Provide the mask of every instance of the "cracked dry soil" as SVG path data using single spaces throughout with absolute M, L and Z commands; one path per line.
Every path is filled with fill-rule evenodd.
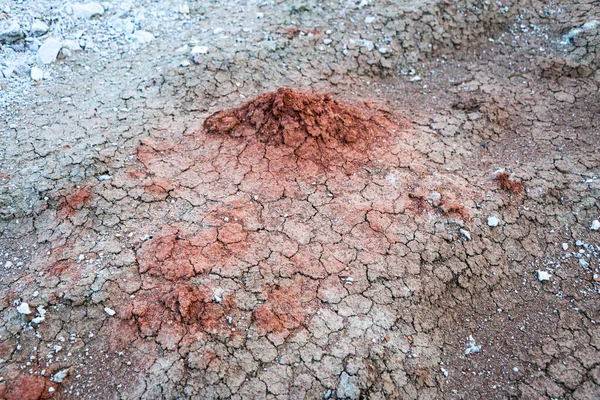
M 0 162 L 0 397 L 8 399 L 64 398 L 319 399 L 494 399 L 515 398 L 600 399 L 600 231 L 590 229 L 600 216 L 600 6 L 596 0 L 552 1 L 522 0 L 334 1 L 292 1 L 189 2 L 189 17 L 160 24 L 161 35 L 137 52 L 83 53 L 56 63 L 68 67 L 13 98 L 2 111 Z M 209 49 L 191 57 L 175 50 L 187 42 Z M 17 95 L 7 82 L 3 92 Z

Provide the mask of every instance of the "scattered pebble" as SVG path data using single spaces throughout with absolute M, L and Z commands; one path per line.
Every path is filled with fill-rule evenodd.
M 540 282 L 549 281 L 551 276 L 551 274 L 546 271 L 541 270 L 537 270 L 536 273 L 537 278 Z
M 568 243 L 562 243 L 562 247 L 565 252 L 567 250 L 569 246 Z
M 32 312 L 28 304 L 24 302 L 17 306 L 17 310 L 20 314 L 27 315 L 31 314 Z
M 194 46 L 191 51 L 190 54 L 192 55 L 203 54 L 207 54 L 209 49 L 208 48 L 207 46 Z
M 111 309 L 112 308 L 104 307 L 104 311 L 110 316 L 114 316 L 116 313 L 117 312 Z
M 459 231 L 466 239 L 471 240 L 471 237 L 470 232 L 464 229 L 460 229 Z
M 449 373 L 448 372 L 445 368 L 441 367 L 440 366 L 440 370 L 444 376 L 444 377 L 448 377 Z
M 42 21 L 36 19 L 32 24 L 30 30 L 30 35 L 34 37 L 38 37 L 44 35 L 49 30 L 49 26 L 47 24 Z
M 61 383 L 68 374 L 70 369 L 71 368 L 67 368 L 60 371 L 52 376 L 51 379 L 52 382 Z
M 596 231 L 600 230 L 600 221 L 598 220 L 593 220 L 591 225 L 590 228 L 592 231 Z
M 40 60 L 43 64 L 49 64 L 55 61 L 58 55 L 58 54 L 62 47 L 62 42 L 58 40 L 53 38 L 49 38 L 41 46 L 38 51 L 38 56 Z
M 100 3 L 96 2 L 90 2 L 88 3 L 77 3 L 72 6 L 73 17 L 78 18 L 89 19 L 95 16 L 104 14 L 104 8 Z
M 141 30 L 139 30 L 134 32 L 131 36 L 132 38 L 138 42 L 143 44 L 148 43 L 154 40 L 155 38 L 153 34 L 149 32 Z
M 0 43 L 8 44 L 12 44 L 23 38 L 24 36 L 19 23 L 18 22 L 14 22 L 6 29 L 0 33 Z
M 496 227 L 499 225 L 500 221 L 500 219 L 496 217 L 492 216 L 491 216 L 487 218 L 487 222 L 488 226 L 492 227 Z
M 62 45 L 63 49 L 67 49 L 71 51 L 79 51 L 82 49 L 81 48 L 78 42 L 74 40 L 65 40 Z
M 467 355 L 477 353 L 481 350 L 481 345 L 476 345 L 475 339 L 474 339 L 472 335 L 470 335 L 468 339 L 467 348 L 465 351 L 465 355 Z

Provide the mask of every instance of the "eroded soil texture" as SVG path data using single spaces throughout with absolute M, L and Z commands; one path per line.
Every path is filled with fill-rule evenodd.
M 1 96 L 0 125 L 0 398 L 13 399 L 509 399 L 598 399 L 600 393 L 600 4 L 594 0 L 554 1 L 520 0 L 334 1 L 165 2 L 8 2 L 0 15 Z M 62 43 L 54 60 L 44 63 L 46 44 Z

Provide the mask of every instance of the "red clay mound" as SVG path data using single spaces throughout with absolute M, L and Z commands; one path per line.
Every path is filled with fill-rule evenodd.
M 353 105 L 343 104 L 327 95 L 306 91 L 298 91 L 288 88 L 281 88 L 274 92 L 264 94 L 238 108 L 217 112 L 206 119 L 203 126 L 207 134 L 219 134 L 240 137 L 256 136 L 262 142 L 284 144 L 297 149 L 310 138 L 329 147 L 342 143 L 349 144 L 374 136 L 382 130 L 379 118 L 384 114 L 378 109 L 373 109 L 369 104 Z

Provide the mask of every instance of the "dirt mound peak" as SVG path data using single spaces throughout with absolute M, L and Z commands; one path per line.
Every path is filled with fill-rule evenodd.
M 206 119 L 203 125 L 205 131 L 209 134 L 222 134 L 237 137 L 255 136 L 263 142 L 284 144 L 297 149 L 310 138 L 326 145 L 351 144 L 373 136 L 381 128 L 375 117 L 382 112 L 368 103 L 353 105 L 343 103 L 326 94 L 322 94 L 307 90 L 296 90 L 289 88 L 280 88 L 276 91 L 261 95 L 237 108 L 217 112 Z

